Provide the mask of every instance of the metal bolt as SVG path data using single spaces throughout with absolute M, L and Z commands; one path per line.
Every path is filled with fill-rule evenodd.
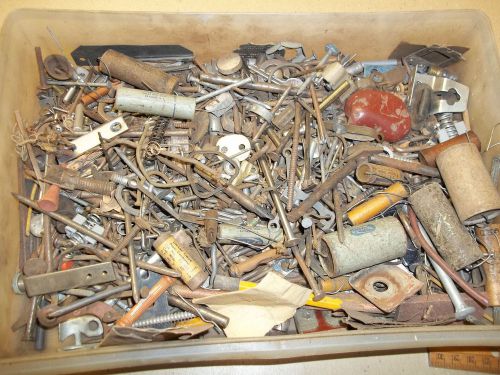
M 289 247 L 295 246 L 300 242 L 300 238 L 295 235 L 291 225 L 287 218 L 285 210 L 277 192 L 276 193 L 274 181 L 270 167 L 264 155 L 259 161 L 259 165 L 264 175 L 266 181 L 271 191 L 269 192 L 273 201 L 275 207 L 286 237 L 285 246 Z M 261 148 L 257 143 L 255 146 L 257 151 Z
M 473 314 L 475 311 L 475 307 L 469 306 L 465 303 L 452 279 L 445 272 L 433 259 L 429 257 L 429 261 L 430 261 L 432 265 L 440 279 L 442 284 L 449 296 L 455 308 L 455 318 L 458 320 L 463 320 L 469 315 Z M 423 226 L 419 223 L 420 232 L 426 239 L 428 243 L 432 246 L 432 243 Z
M 293 206 L 294 195 L 294 191 L 296 180 L 297 173 L 298 151 L 299 139 L 300 135 L 301 117 L 301 107 L 299 103 L 295 103 L 295 122 L 293 131 L 292 142 L 291 156 L 290 161 L 288 179 L 288 191 L 287 210 L 290 211 Z
M 455 308 L 455 318 L 458 320 L 463 320 L 469 315 L 473 314 L 475 311 L 475 307 L 469 306 L 465 303 L 452 279 L 449 277 L 439 265 L 430 258 L 428 258 L 439 277 Z

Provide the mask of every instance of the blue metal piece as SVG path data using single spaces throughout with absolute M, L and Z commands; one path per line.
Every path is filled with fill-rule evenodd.
M 362 65 L 364 69 L 363 74 L 364 77 L 369 77 L 370 75 L 374 70 L 379 72 L 380 73 L 385 73 L 392 70 L 396 67 L 398 66 L 398 60 L 396 59 L 389 59 L 391 60 L 373 61 L 368 61 L 362 62 Z

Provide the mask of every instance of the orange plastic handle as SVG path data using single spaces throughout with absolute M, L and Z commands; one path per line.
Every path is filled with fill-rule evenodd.
M 175 282 L 175 279 L 167 276 L 163 276 L 151 289 L 147 297 L 141 300 L 136 304 L 123 316 L 117 321 L 115 325 L 123 327 L 129 327 L 136 321 L 137 321 L 146 310 L 153 305 L 158 298 Z

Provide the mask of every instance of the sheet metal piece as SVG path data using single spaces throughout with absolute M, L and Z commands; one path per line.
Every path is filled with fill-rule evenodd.
M 425 74 L 421 74 L 415 71 L 415 73 L 412 79 L 411 88 L 410 92 L 413 92 L 415 86 L 419 83 L 425 84 L 431 87 L 434 92 L 431 105 L 431 110 L 430 114 L 449 112 L 464 112 L 467 108 L 469 92 L 469 87 L 451 79 Z M 450 100 L 453 96 L 456 100 Z
M 416 293 L 423 287 L 423 283 L 397 266 L 391 265 L 379 265 L 374 267 L 362 270 L 353 275 L 349 278 L 349 282 L 355 290 L 383 311 L 391 312 L 407 298 Z
M 69 289 L 106 283 L 117 280 L 111 261 L 98 264 L 80 267 L 64 271 L 60 271 L 38 275 L 27 277 L 23 279 L 27 295 L 32 296 L 48 294 Z
M 82 342 L 83 335 L 90 339 L 100 338 L 103 334 L 103 327 L 101 321 L 97 318 L 93 316 L 82 316 L 67 321 L 59 325 L 59 340 L 62 342 L 71 336 L 74 336 L 74 345 L 64 347 L 64 350 L 72 350 L 81 348 L 85 346 Z

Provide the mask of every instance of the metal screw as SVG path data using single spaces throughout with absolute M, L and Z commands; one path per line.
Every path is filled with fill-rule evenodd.
M 190 312 L 181 311 L 153 317 L 154 318 L 140 320 L 133 323 L 133 327 L 138 328 L 146 327 L 158 324 L 167 323 L 177 322 L 190 319 L 196 317 L 196 315 Z
M 294 189 L 296 181 L 296 177 L 298 157 L 298 149 L 300 133 L 301 117 L 301 107 L 298 101 L 295 105 L 295 122 L 293 131 L 292 142 L 291 156 L 287 184 L 288 182 L 288 193 L 287 210 L 289 211 L 293 208 L 294 193 Z

